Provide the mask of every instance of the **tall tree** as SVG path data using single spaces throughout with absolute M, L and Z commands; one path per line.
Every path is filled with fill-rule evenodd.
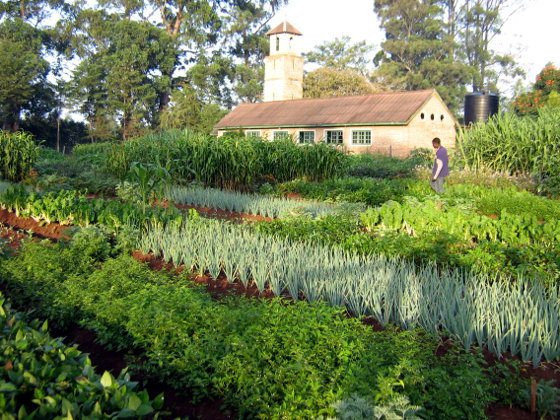
M 501 32 L 501 28 L 508 16 L 516 10 L 519 4 L 519 0 L 463 0 L 460 17 L 461 29 L 459 36 L 467 63 L 471 69 L 470 85 L 473 91 L 496 91 L 498 79 L 501 75 L 519 75 L 523 73 L 516 64 L 512 56 L 507 54 L 499 54 L 491 48 L 492 42 Z
M 455 44 L 449 37 L 443 20 L 444 10 L 442 0 L 375 0 L 374 9 L 379 17 L 386 34 L 386 39 L 381 45 L 382 49 L 376 56 L 375 61 L 379 66 L 375 74 L 377 83 L 387 88 L 409 90 L 431 88 L 436 88 L 450 108 L 457 110 L 464 94 L 468 73 L 467 67 L 453 58 Z
M 175 66 L 175 51 L 173 43 L 168 35 L 148 22 L 139 22 L 128 19 L 120 19 L 118 15 L 109 15 L 102 11 L 84 11 L 81 16 L 82 35 L 85 39 L 85 45 L 80 45 L 76 52 L 83 59 L 75 69 L 71 88 L 75 98 L 81 106 L 80 110 L 85 114 L 92 125 L 104 115 L 114 119 L 118 119 L 123 138 L 127 138 L 139 134 L 142 130 L 153 126 L 157 118 L 157 99 L 160 86 L 166 84 L 161 75 L 167 72 Z
M 9 18 L 0 23 L 0 57 L 4 57 L 0 62 L 0 120 L 4 130 L 15 130 L 19 129 L 22 111 L 32 108 L 34 103 L 44 96 L 47 84 L 46 78 L 50 69 L 48 62 L 41 56 L 42 46 L 42 36 L 41 32 L 19 18 Z
M 374 50 L 374 46 L 368 44 L 364 41 L 353 43 L 348 35 L 341 38 L 336 38 L 332 41 L 329 41 L 315 47 L 313 51 L 303 54 L 308 62 L 320 64 L 320 66 L 336 70 L 353 70 L 363 75 L 367 75 L 371 70 L 373 60 L 371 56 Z

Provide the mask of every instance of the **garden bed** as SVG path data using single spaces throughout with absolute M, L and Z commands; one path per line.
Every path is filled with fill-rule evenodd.
M 94 331 L 73 327 L 65 335 L 71 340 L 78 343 L 84 351 L 91 351 L 94 364 L 107 368 L 118 369 L 126 364 L 126 354 L 109 352 L 101 346 L 94 343 L 95 335 Z M 217 281 L 206 275 L 193 278 L 196 283 L 205 284 L 208 291 L 215 296 L 224 295 L 233 293 L 250 297 L 273 297 L 272 293 L 261 293 L 255 288 L 245 288 L 239 281 L 229 283 L 224 275 L 218 276 Z M 196 405 L 184 404 L 184 400 L 178 393 L 168 399 L 168 404 L 182 410 L 180 415 L 187 415 L 202 418 L 215 418 L 220 419 L 232 418 L 220 410 L 221 402 L 214 402 L 210 400 L 206 400 Z M 534 377 L 545 380 L 554 380 L 556 386 L 560 386 L 560 370 L 558 364 L 544 363 L 539 368 L 534 368 L 525 362 L 522 366 L 521 376 L 525 378 Z M 531 414 L 527 410 L 505 407 L 493 404 L 487 408 L 487 413 L 491 418 L 500 419 L 522 419 L 531 418 Z M 152 269 L 174 269 L 173 265 L 151 255 L 143 255 L 137 252 L 133 255 L 137 259 L 148 263 Z M 53 224 L 42 226 L 44 235 L 53 239 L 59 239 L 60 235 L 58 228 L 68 229 Z M 485 350 L 484 355 L 490 366 L 502 364 L 497 358 Z M 437 355 L 443 357 L 453 345 L 439 347 Z M 377 330 L 378 325 L 373 319 L 366 319 L 365 323 Z M 151 391 L 165 390 L 157 385 Z M 505 360 L 517 360 L 506 355 Z M 18 218 L 23 220 L 36 222 L 31 219 Z M 12 217 L 6 217 L 8 225 Z

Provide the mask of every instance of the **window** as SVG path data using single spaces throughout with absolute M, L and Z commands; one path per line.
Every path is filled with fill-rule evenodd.
M 280 38 L 278 37 L 276 37 L 276 51 L 279 51 L 280 47 Z
M 352 144 L 355 145 L 371 145 L 371 130 L 353 130 L 352 133 Z
M 273 140 L 281 140 L 290 139 L 291 137 L 288 130 L 283 130 L 281 131 L 274 131 L 273 134 Z
M 248 138 L 257 138 L 261 136 L 261 132 L 259 130 L 256 130 L 252 131 L 245 131 L 245 137 Z
M 325 140 L 327 144 L 343 144 L 343 131 L 341 130 L 330 130 L 326 131 L 326 136 Z
M 421 118 L 422 120 L 425 119 L 425 114 L 423 113 L 421 113 Z
M 431 114 L 431 120 L 433 121 L 435 118 L 434 114 Z
M 300 131 L 298 140 L 299 144 L 309 144 L 314 143 L 315 137 L 315 132 L 313 131 Z
M 440 117 L 440 120 L 443 121 L 444 120 L 444 116 L 443 113 Z

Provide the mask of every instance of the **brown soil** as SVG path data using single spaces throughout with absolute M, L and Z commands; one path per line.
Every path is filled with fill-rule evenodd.
M 538 418 L 531 414 L 530 411 L 521 408 L 501 406 L 496 404 L 492 404 L 485 410 L 485 414 L 491 419 L 496 420 L 535 420 Z
M 8 240 L 7 247 L 14 250 L 20 248 L 22 239 L 25 237 L 25 234 L 17 231 L 13 229 L 4 227 L 0 227 L 0 238 Z
M 191 205 L 183 204 L 175 204 L 176 207 L 181 210 L 195 209 L 198 212 L 205 218 L 210 218 L 219 220 L 239 222 L 248 221 L 252 222 L 263 221 L 273 221 L 273 219 L 268 217 L 246 213 L 241 213 L 218 209 L 207 207 L 203 207 Z
M 69 237 L 65 235 L 65 231 L 72 227 L 67 226 L 63 226 L 56 223 L 53 223 L 41 225 L 41 223 L 31 218 L 27 218 L 19 216 L 0 207 L 0 222 L 1 222 L 17 230 L 26 231 L 31 231 L 35 237 L 53 239 L 57 240 L 62 238 L 69 239 Z

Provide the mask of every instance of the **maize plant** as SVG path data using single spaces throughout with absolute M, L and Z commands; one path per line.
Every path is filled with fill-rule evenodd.
M 269 142 L 258 138 L 246 138 L 233 133 L 219 138 L 208 135 L 197 134 L 187 131 L 169 131 L 130 140 L 121 145 L 111 145 L 107 161 L 108 169 L 115 175 L 124 179 L 133 161 L 164 167 L 175 179 L 195 180 L 207 186 L 230 189 L 248 189 L 255 183 L 270 177 L 284 182 L 301 176 L 312 180 L 320 180 L 338 176 L 345 172 L 347 156 L 341 151 L 329 145 L 319 144 L 301 147 L 289 140 Z
M 373 316 L 382 324 L 395 323 L 406 329 L 421 327 L 432 333 L 444 331 L 450 334 L 468 350 L 473 345 L 484 346 L 498 355 L 507 351 L 538 364 L 543 358 L 550 361 L 560 358 L 560 289 L 546 288 L 540 283 L 521 280 L 515 283 L 474 275 L 467 271 L 444 269 L 433 264 L 418 267 L 411 262 L 379 255 L 358 256 L 337 248 L 261 235 L 242 226 L 207 220 L 190 220 L 181 227 L 175 226 L 151 229 L 141 238 L 140 245 L 144 253 L 152 252 L 177 265 L 184 265 L 216 277 L 223 272 L 246 285 L 251 280 L 260 291 L 271 290 L 277 295 L 286 294 L 297 300 L 302 294 L 309 300 L 322 300 L 334 305 L 345 307 L 356 316 Z
M 39 154 L 39 148 L 33 139 L 31 134 L 23 132 L 10 133 L 0 129 L 0 178 L 16 182 L 24 179 L 28 174 Z

